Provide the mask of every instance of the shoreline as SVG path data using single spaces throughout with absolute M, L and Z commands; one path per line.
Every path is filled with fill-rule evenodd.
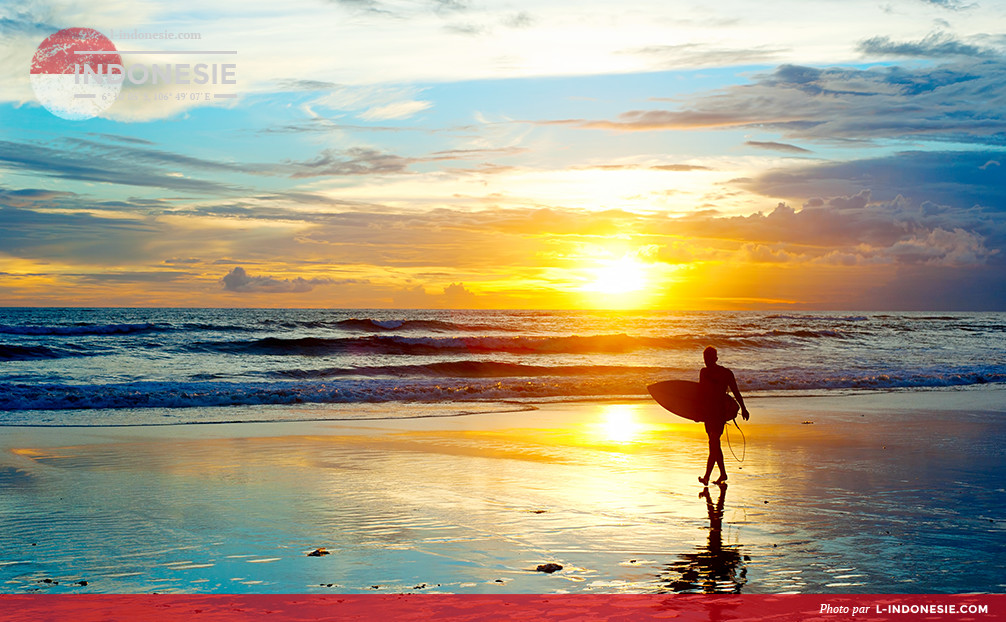
M 0 430 L 23 428 L 82 429 L 247 425 L 374 422 L 419 419 L 461 418 L 532 412 L 559 408 L 611 404 L 654 405 L 651 397 L 640 395 L 538 398 L 489 400 L 459 400 L 434 402 L 404 401 L 273 404 L 165 408 L 147 409 L 167 413 L 204 412 L 254 412 L 269 411 L 319 414 L 267 419 L 258 418 L 197 421 L 183 420 L 158 423 L 60 423 L 56 424 L 0 423 Z M 860 409 L 897 411 L 911 408 L 930 408 L 934 400 L 939 401 L 941 409 L 979 409 L 994 412 L 1006 412 L 1006 399 L 991 397 L 997 393 L 1006 394 L 1006 383 L 991 383 L 932 387 L 912 387 L 861 389 L 806 390 L 776 390 L 744 393 L 745 401 L 771 403 L 769 412 L 801 410 L 793 405 L 797 399 L 822 403 L 830 410 L 842 410 L 834 401 L 857 402 Z M 31 414 L 52 412 L 97 413 L 118 413 L 132 409 L 84 409 L 6 411 Z M 418 414 L 391 416 L 377 414 L 392 408 L 416 410 Z M 339 411 L 365 414 L 352 416 L 339 416 L 332 414 Z M 456 412 L 444 413 L 445 408 Z
M 4 426 L 0 472 L 9 527 L 0 538 L 2 592 L 179 593 L 377 593 L 426 592 L 469 593 L 644 593 L 686 591 L 904 593 L 1006 592 L 1001 551 L 1006 493 L 999 482 L 1006 436 L 1003 388 L 807 397 L 746 396 L 753 419 L 743 425 L 745 462 L 739 465 L 723 442 L 731 485 L 701 498 L 697 479 L 706 458 L 703 427 L 672 416 L 647 400 L 536 404 L 534 411 L 400 419 L 109 427 Z M 546 562 L 564 566 L 552 575 L 535 570 Z M 320 547 L 332 553 L 312 559 L 307 553 Z M 739 457 L 738 435 L 729 439 Z

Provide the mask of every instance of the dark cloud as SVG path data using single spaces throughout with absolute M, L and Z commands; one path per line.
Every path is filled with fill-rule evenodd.
M 762 195 L 793 199 L 818 196 L 822 193 L 834 195 L 852 195 L 868 188 L 877 200 L 889 201 L 903 195 L 917 204 L 928 202 L 966 209 L 978 204 L 1006 214 L 1006 188 L 1000 167 L 991 163 L 1001 161 L 1006 155 L 1004 151 L 975 151 L 929 152 L 908 152 L 882 157 L 840 162 L 817 163 L 766 172 L 751 180 L 739 184 Z
M 929 203 L 915 204 L 902 197 L 889 201 L 874 201 L 868 190 L 852 195 L 807 200 L 802 211 L 781 203 L 770 212 L 734 217 L 699 215 L 665 226 L 665 232 L 683 236 L 742 241 L 744 259 L 768 263 L 793 262 L 839 265 L 924 265 L 966 269 L 973 266 L 1006 264 L 1006 225 L 995 211 L 983 208 L 961 210 Z
M 151 159 L 165 162 L 170 158 L 149 153 L 147 158 L 121 157 L 96 158 L 94 150 L 75 151 L 35 144 L 0 140 L 0 166 L 14 171 L 38 173 L 46 176 L 71 180 L 167 189 L 182 192 L 206 194 L 228 194 L 236 191 L 238 187 L 214 181 L 173 175 L 148 165 Z M 124 156 L 127 152 L 135 156 L 135 150 L 117 148 L 108 150 Z M 90 142 L 73 139 L 68 144 L 82 145 Z M 181 160 L 187 160 L 194 166 L 196 159 L 177 156 Z M 209 168 L 220 168 L 211 163 Z
M 85 213 L 46 212 L 0 204 L 0 252 L 12 256 L 48 260 L 80 261 L 113 265 L 119 262 L 146 258 L 146 245 L 156 240 L 165 231 L 162 226 L 136 218 L 105 218 Z
M 101 134 L 90 134 L 105 141 L 71 137 L 62 139 L 51 145 L 15 142 L 0 140 L 0 168 L 35 173 L 50 177 L 87 182 L 99 182 L 213 196 L 254 193 L 248 186 L 207 179 L 209 173 L 214 173 L 218 179 L 225 174 L 237 179 L 241 176 L 284 176 L 294 179 L 313 177 L 404 173 L 411 162 L 461 159 L 464 154 L 453 155 L 445 152 L 424 158 L 413 159 L 360 147 L 341 150 L 328 149 L 310 160 L 275 163 L 242 162 L 226 159 L 206 159 L 156 148 L 148 141 Z M 486 155 L 492 150 L 482 150 Z
M 112 134 L 91 132 L 86 135 L 110 141 L 119 142 L 134 145 L 144 145 L 153 146 L 157 144 L 154 142 L 136 137 Z
M 864 54 L 874 56 L 921 58 L 968 57 L 977 58 L 987 58 L 994 57 L 1000 54 L 998 50 L 964 42 L 952 35 L 941 32 L 935 32 L 930 34 L 918 41 L 896 42 L 885 36 L 877 36 L 860 42 L 856 49 Z
M 301 178 L 321 176 L 388 174 L 403 173 L 413 160 L 367 148 L 352 148 L 342 151 L 327 149 L 312 160 L 299 162 L 288 162 L 286 167 L 293 178 Z
M 567 120 L 545 121 L 541 124 L 623 131 L 640 131 L 747 127 L 775 131 L 789 138 L 830 141 L 851 140 L 873 141 L 890 138 L 941 141 L 963 141 L 977 144 L 1006 145 L 1006 110 L 999 103 L 1006 95 L 1006 62 L 999 58 L 977 62 L 906 68 L 897 66 L 862 69 L 840 68 L 819 68 L 784 65 L 746 85 L 730 87 L 698 97 L 690 108 L 676 109 L 633 110 L 624 113 L 613 121 Z
M 63 276 L 72 277 L 83 282 L 96 283 L 158 283 L 173 282 L 185 278 L 192 277 L 193 273 L 177 271 L 152 271 L 150 272 L 115 272 L 66 274 Z
M 253 276 L 247 273 L 243 267 L 237 266 L 221 279 L 224 289 L 231 292 L 248 293 L 303 293 L 311 291 L 315 286 L 332 283 L 332 279 L 318 278 L 306 279 L 299 277 L 292 279 L 277 279 L 270 276 Z
M 812 153 L 810 150 L 793 145 L 784 143 L 774 142 L 750 141 L 746 141 L 744 144 L 751 147 L 762 149 L 785 152 L 792 153 L 798 153 L 802 154 L 807 153 Z

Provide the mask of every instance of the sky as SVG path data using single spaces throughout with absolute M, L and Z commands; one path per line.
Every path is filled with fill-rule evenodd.
M 1006 310 L 1006 4 L 984 0 L 723 0 L 719 2 L 563 0 L 454 0 L 130 1 L 17 0 L 0 4 L 0 306 L 123 306 L 427 308 Z M 125 83 L 109 106 L 92 118 L 71 120 L 52 113 L 31 72 L 33 59 L 46 38 L 66 28 L 94 28 L 113 43 L 127 72 L 140 65 L 231 64 L 235 84 Z

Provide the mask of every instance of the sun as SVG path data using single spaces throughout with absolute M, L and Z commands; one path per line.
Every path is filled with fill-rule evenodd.
M 642 291 L 647 285 L 647 266 L 634 257 L 627 255 L 617 259 L 605 260 L 592 270 L 592 281 L 583 289 L 593 292 L 610 295 L 627 294 Z

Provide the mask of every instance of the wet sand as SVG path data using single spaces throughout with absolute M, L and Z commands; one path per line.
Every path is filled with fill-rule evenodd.
M 371 592 L 538 593 L 570 592 L 921 593 L 1003 592 L 1006 587 L 1006 489 L 1001 475 L 1006 459 L 1006 390 L 980 389 L 818 397 L 757 397 L 747 400 L 754 418 L 724 439 L 730 487 L 699 486 L 706 451 L 702 427 L 671 416 L 649 401 L 538 404 L 536 411 L 380 421 L 205 425 L 117 428 L 3 428 L 0 444 L 0 590 L 7 593 L 367 593 Z M 552 574 L 535 569 L 549 562 L 563 567 Z M 322 547 L 328 555 L 307 556 Z

